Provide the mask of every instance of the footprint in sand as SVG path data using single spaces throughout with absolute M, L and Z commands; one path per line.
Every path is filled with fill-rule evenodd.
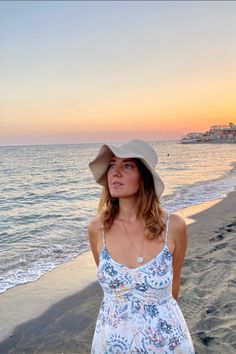
M 209 241 L 217 241 L 225 239 L 223 238 L 225 237 L 221 234 L 218 235 L 210 239 Z
M 210 273 L 205 271 L 201 271 L 201 275 L 199 277 L 199 284 L 197 289 L 200 290 L 195 292 L 197 298 L 188 298 L 180 299 L 180 305 L 186 319 L 190 321 L 194 318 L 196 322 L 196 320 L 202 318 L 207 311 L 211 311 L 213 308 L 212 304 L 213 304 L 218 296 L 218 292 L 223 288 L 222 280 L 229 274 L 231 267 L 230 263 L 229 265 L 225 264 L 223 268 L 216 272 Z M 212 294 L 212 296 L 206 296 L 205 300 L 202 296 L 199 296 L 199 291 L 203 288 L 205 293 L 207 288 Z
M 188 288 L 188 277 L 190 272 L 193 276 L 194 274 L 195 288 L 191 297 L 184 296 L 180 298 L 180 305 L 187 321 L 196 322 L 208 315 L 214 315 L 215 311 L 214 303 L 222 292 L 227 288 L 235 286 L 234 280 L 229 281 L 228 277 L 232 270 L 232 262 L 227 261 L 235 256 L 234 248 L 231 241 L 232 239 L 233 232 L 236 228 L 236 222 L 233 222 L 215 231 L 215 236 L 210 239 L 208 250 L 199 248 L 198 256 L 190 259 L 189 258 L 185 259 L 185 270 L 187 281 L 184 277 L 182 281 L 184 285 Z M 202 337 L 201 339 L 207 345 L 212 338 L 205 337 L 205 335 L 202 331 Z M 212 271 L 212 268 L 220 264 L 221 261 L 222 266 L 216 268 L 216 271 Z M 211 258 L 207 259 L 207 254 L 211 254 Z M 224 310 L 230 311 L 230 307 Z M 207 295 L 211 293 L 211 297 Z
M 209 251 L 211 253 L 218 250 L 226 248 L 228 245 L 228 243 L 223 243 L 215 245 L 213 249 Z
M 235 230 L 234 226 L 236 226 L 236 223 L 231 223 L 224 227 L 221 227 L 218 232 L 217 230 L 218 235 L 214 237 L 209 240 L 210 242 L 219 241 L 223 240 L 225 237 L 224 235 L 227 235 L 225 234 L 230 233 Z
M 225 227 L 232 227 L 236 226 L 236 222 L 233 222 L 229 224 Z
M 199 331 L 198 336 L 201 340 L 203 344 L 207 347 L 208 347 L 209 343 L 215 338 L 212 336 L 207 336 L 205 332 L 200 332 Z

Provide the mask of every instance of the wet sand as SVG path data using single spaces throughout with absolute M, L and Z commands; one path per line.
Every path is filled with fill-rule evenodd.
M 16 287 L 0 295 L 0 353 L 79 353 L 84 354 L 90 352 L 91 342 L 97 315 L 102 297 L 102 292 L 96 280 L 96 270 L 90 251 L 73 261 L 63 265 L 46 275 L 36 282 Z M 188 220 L 189 245 L 182 274 L 180 305 L 189 327 L 194 342 L 196 353 L 200 354 L 223 354 L 236 352 L 236 268 L 234 260 L 236 259 L 236 192 L 232 192 L 223 200 L 194 207 L 178 212 Z

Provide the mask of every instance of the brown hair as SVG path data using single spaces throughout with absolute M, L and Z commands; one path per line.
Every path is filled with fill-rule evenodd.
M 165 224 L 161 218 L 163 211 L 160 205 L 159 200 L 155 192 L 154 184 L 152 175 L 143 163 L 139 159 L 135 159 L 137 166 L 141 176 L 141 186 L 139 191 L 138 200 L 138 215 L 140 215 L 144 221 L 147 233 L 149 239 L 153 239 L 161 235 L 165 227 Z M 108 184 L 104 188 L 100 198 L 98 209 L 101 217 L 101 221 L 105 232 L 110 229 L 117 214 L 119 210 L 119 199 L 112 197 L 109 191 Z

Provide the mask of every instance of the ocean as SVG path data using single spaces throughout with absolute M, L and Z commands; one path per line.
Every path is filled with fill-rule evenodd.
M 78 144 L 70 145 L 13 146 L 0 147 L 0 293 L 18 285 L 37 280 L 44 274 L 50 271 L 60 264 L 71 260 L 89 249 L 87 234 L 87 226 L 91 218 L 95 215 L 101 189 L 94 181 L 87 163 L 94 158 L 101 144 Z M 235 189 L 236 185 L 236 144 L 202 144 L 184 145 L 176 141 L 157 141 L 151 143 L 157 152 L 159 159 L 157 170 L 165 183 L 165 191 L 161 199 L 162 205 L 167 211 L 172 212 L 207 201 L 225 197 L 227 193 Z

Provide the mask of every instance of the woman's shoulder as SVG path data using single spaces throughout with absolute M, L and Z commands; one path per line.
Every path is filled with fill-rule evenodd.
M 88 230 L 90 235 L 96 235 L 101 231 L 102 227 L 101 217 L 98 214 L 95 218 L 91 219 L 88 226 Z
M 170 228 L 172 236 L 173 241 L 177 244 L 182 245 L 180 244 L 185 244 L 187 241 L 187 230 L 186 223 L 184 219 L 184 218 L 177 214 L 173 213 L 171 213 L 170 220 Z
M 183 229 L 187 226 L 186 225 L 184 218 L 182 217 L 178 214 L 174 213 L 170 213 L 167 211 L 163 209 L 163 218 L 166 223 L 169 217 L 169 222 L 170 226 L 173 226 L 178 229 Z
M 171 222 L 173 226 L 177 229 L 181 231 L 182 230 L 186 228 L 186 223 L 184 219 L 184 218 L 179 215 L 175 213 L 171 213 L 170 216 Z

